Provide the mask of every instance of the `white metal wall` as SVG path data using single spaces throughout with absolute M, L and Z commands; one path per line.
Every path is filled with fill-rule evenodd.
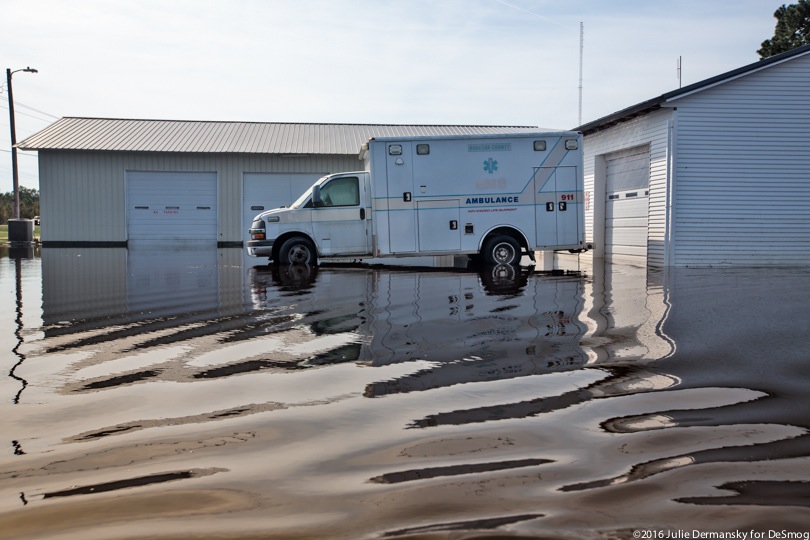
M 726 83 L 676 100 L 672 104 L 678 107 L 676 172 L 674 185 L 673 222 L 674 243 L 673 258 L 676 265 L 737 265 L 810 264 L 810 90 L 810 55 L 803 55 Z
M 586 238 L 594 244 L 594 257 L 605 257 L 605 230 L 607 203 L 607 158 L 616 152 L 643 146 L 649 148 L 649 187 L 647 237 L 647 264 L 662 267 L 665 263 L 665 241 L 667 226 L 666 206 L 668 185 L 667 178 L 669 152 L 670 126 L 676 113 L 669 109 L 662 109 L 617 125 L 609 129 L 585 136 L 583 145 L 586 200 Z

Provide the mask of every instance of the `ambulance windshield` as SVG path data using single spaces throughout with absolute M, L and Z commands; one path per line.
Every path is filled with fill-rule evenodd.
M 301 208 L 312 208 L 311 197 L 312 191 L 312 187 L 310 187 L 297 199 L 288 207 L 294 209 Z M 315 182 L 315 184 L 321 184 L 329 175 L 322 177 Z
M 300 208 L 304 205 L 311 196 L 312 188 L 310 187 L 295 201 L 291 204 L 289 208 L 295 209 Z

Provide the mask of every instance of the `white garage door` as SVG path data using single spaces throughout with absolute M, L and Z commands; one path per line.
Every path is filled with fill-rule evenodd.
M 645 146 L 626 150 L 607 156 L 605 245 L 605 254 L 608 259 L 646 264 L 648 229 L 649 176 L 649 148 Z
M 293 202 L 318 179 L 326 173 L 243 173 L 243 201 L 242 224 L 243 238 L 247 239 L 247 232 L 251 225 L 253 218 L 264 211 L 289 205 Z
M 128 171 L 126 175 L 127 183 L 127 224 L 128 240 L 130 245 L 151 245 L 160 243 L 185 244 L 217 244 L 217 172 L 146 172 Z

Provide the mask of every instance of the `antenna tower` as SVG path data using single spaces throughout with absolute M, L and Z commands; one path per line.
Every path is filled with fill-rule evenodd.
M 677 76 L 679 83 L 679 88 L 683 87 L 682 86 L 682 56 L 679 56 L 677 62 Z
M 582 125 L 582 106 L 583 84 L 583 61 L 584 39 L 584 25 L 582 21 L 580 24 L 580 42 L 579 65 L 579 93 L 578 116 L 578 125 Z

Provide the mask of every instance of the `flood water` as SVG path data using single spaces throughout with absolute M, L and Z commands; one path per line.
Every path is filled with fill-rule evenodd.
M 582 260 L 567 271 L 557 273 L 334 267 L 292 273 L 261 265 L 236 249 L 173 251 L 50 248 L 0 255 L 0 538 L 421 539 L 504 538 L 810 538 L 810 269 L 672 269 L 665 272 Z

